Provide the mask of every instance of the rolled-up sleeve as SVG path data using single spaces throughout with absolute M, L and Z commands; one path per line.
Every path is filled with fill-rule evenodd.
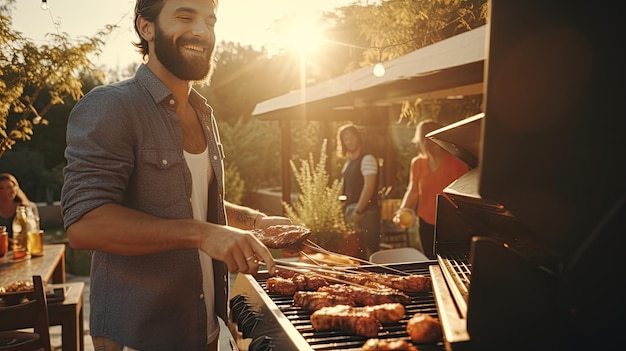
M 128 180 L 133 171 L 135 160 L 132 143 L 136 141 L 129 135 L 132 130 L 131 120 L 127 115 L 129 111 L 125 108 L 125 102 L 116 96 L 114 88 L 97 88 L 88 93 L 79 101 L 70 114 L 68 124 L 65 155 L 67 162 L 64 172 L 64 183 L 61 200 L 64 223 L 66 229 L 88 212 L 106 203 L 122 203 Z

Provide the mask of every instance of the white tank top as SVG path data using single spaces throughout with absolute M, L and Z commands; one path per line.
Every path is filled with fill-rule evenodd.
M 213 171 L 209 162 L 208 147 L 201 154 L 192 154 L 184 151 L 185 160 L 191 172 L 192 178 L 192 191 L 191 202 L 193 211 L 194 219 L 205 222 L 207 220 L 208 204 L 208 197 L 209 185 L 213 178 Z M 207 342 L 211 342 L 218 336 L 220 329 L 215 312 L 214 303 L 214 295 L 215 297 L 212 258 L 203 251 L 199 250 L 200 261 L 203 274 L 203 283 L 204 299 L 207 311 L 207 333 L 208 337 Z

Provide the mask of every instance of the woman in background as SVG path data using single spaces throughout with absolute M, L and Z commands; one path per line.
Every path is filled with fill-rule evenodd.
M 394 222 L 399 223 L 401 213 L 407 209 L 415 211 L 419 220 L 419 237 L 425 255 L 431 259 L 435 259 L 434 248 L 434 236 L 437 194 L 443 194 L 443 189 L 468 171 L 468 166 L 425 136 L 429 133 L 444 126 L 431 120 L 424 120 L 416 126 L 415 136 L 412 140 L 417 146 L 417 154 L 411 161 L 409 183 L 399 208 L 394 218 Z
M 353 222 L 363 231 L 365 247 L 361 258 L 367 259 L 372 253 L 379 250 L 380 236 L 380 209 L 377 197 L 378 164 L 374 156 L 364 150 L 362 140 L 356 125 L 348 124 L 340 127 L 337 134 L 337 153 L 340 158 L 347 159 L 342 169 L 343 183 L 343 193 L 346 197 L 345 204 L 345 214 L 346 220 Z
M 0 226 L 5 226 L 9 236 L 9 243 L 13 237 L 12 226 L 12 222 L 18 206 L 22 205 L 29 206 L 35 210 L 36 210 L 35 204 L 30 201 L 26 195 L 21 189 L 17 180 L 11 173 L 0 173 Z M 38 212 L 34 212 L 36 216 Z

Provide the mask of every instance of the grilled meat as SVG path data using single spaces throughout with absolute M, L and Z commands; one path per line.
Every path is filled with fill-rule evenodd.
M 275 294 L 288 295 L 292 295 L 297 291 L 314 291 L 323 286 L 328 285 L 328 282 L 322 277 L 313 274 L 307 275 L 296 273 L 289 278 L 285 278 L 277 276 L 268 278 L 266 285 L 268 292 Z
M 431 279 L 430 277 L 418 274 L 414 274 L 403 276 L 390 274 L 372 273 L 358 273 L 360 274 L 348 273 L 344 274 L 338 273 L 333 275 L 338 278 L 347 281 L 362 285 L 366 285 L 371 282 L 377 283 L 392 288 L 405 292 L 411 293 L 416 292 L 427 292 L 431 291 Z
M 279 268 L 275 270 L 275 276 L 277 276 L 283 278 L 289 278 L 287 279 L 293 278 L 294 275 L 298 274 L 300 274 L 291 270 Z
M 288 295 L 292 295 L 298 290 L 297 286 L 292 279 L 277 277 L 269 277 L 266 282 L 266 288 L 270 294 Z
M 360 311 L 351 310 L 349 306 L 337 305 L 339 306 L 325 307 L 312 313 L 310 318 L 313 327 L 316 331 L 327 330 L 339 330 L 355 334 L 366 337 L 374 337 L 378 335 L 378 330 L 383 327 L 380 322 L 369 312 L 358 310 Z
M 385 274 L 373 274 L 368 274 L 371 278 L 374 281 L 392 288 L 405 292 L 429 292 L 432 290 L 431 285 L 431 278 L 423 275 L 415 274 L 404 276 Z
M 389 288 L 381 289 L 375 289 L 366 287 L 362 287 L 350 285 L 336 284 L 320 287 L 317 291 L 330 293 L 336 295 L 351 297 L 355 302 L 357 306 L 368 306 L 377 305 L 385 303 L 400 303 L 407 306 L 411 301 L 410 297 L 404 293 L 396 289 Z
M 354 300 L 348 296 L 335 295 L 327 292 L 311 291 L 298 291 L 293 295 L 294 305 L 298 306 L 310 311 L 315 311 L 325 307 L 340 305 L 356 306 Z
M 322 277 L 314 274 L 311 275 L 297 274 L 292 279 L 297 286 L 299 291 L 300 290 L 314 291 L 323 286 L 326 286 L 330 284 Z
M 392 323 L 400 321 L 405 315 L 405 308 L 403 304 L 397 303 L 387 303 L 373 306 L 355 307 L 357 308 L 361 308 L 374 314 L 375 317 L 382 323 Z
M 274 225 L 266 228 L 250 230 L 266 247 L 278 249 L 279 248 L 299 247 L 311 234 L 311 230 L 305 227 L 297 225 Z
M 427 314 L 417 313 L 408 321 L 406 328 L 408 334 L 412 341 L 418 343 L 428 343 L 438 341 L 442 336 L 442 332 L 441 325 L 438 319 L 434 318 Z
M 355 312 L 359 313 L 364 312 L 369 313 L 375 317 L 379 322 L 384 323 L 392 323 L 400 321 L 404 317 L 405 313 L 405 309 L 403 305 L 399 303 L 387 303 L 379 305 L 356 307 L 344 305 L 340 305 L 334 306 L 333 311 L 334 313 L 338 313 L 346 311 L 349 312 Z
M 373 339 L 368 339 L 361 349 L 364 351 L 419 351 L 419 349 L 414 346 L 409 344 L 407 341 L 399 339 L 379 339 L 371 338 Z

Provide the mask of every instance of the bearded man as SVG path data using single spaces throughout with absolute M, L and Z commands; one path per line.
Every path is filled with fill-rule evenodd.
M 218 316 L 225 320 L 227 316 L 228 272 L 255 273 L 262 261 L 273 274 L 275 264 L 270 252 L 249 230 L 279 224 L 292 224 L 287 218 L 271 216 L 224 201 L 223 151 L 212 109 L 192 87 L 195 82 L 209 81 L 213 65 L 217 0 L 137 0 L 135 7 L 135 29 L 140 41 L 135 44 L 145 59 L 132 79 L 93 89 L 78 102 L 70 114 L 67 131 L 66 166 L 61 200 L 64 222 L 72 249 L 93 250 L 90 295 L 90 331 L 96 350 L 217 350 L 219 330 Z

